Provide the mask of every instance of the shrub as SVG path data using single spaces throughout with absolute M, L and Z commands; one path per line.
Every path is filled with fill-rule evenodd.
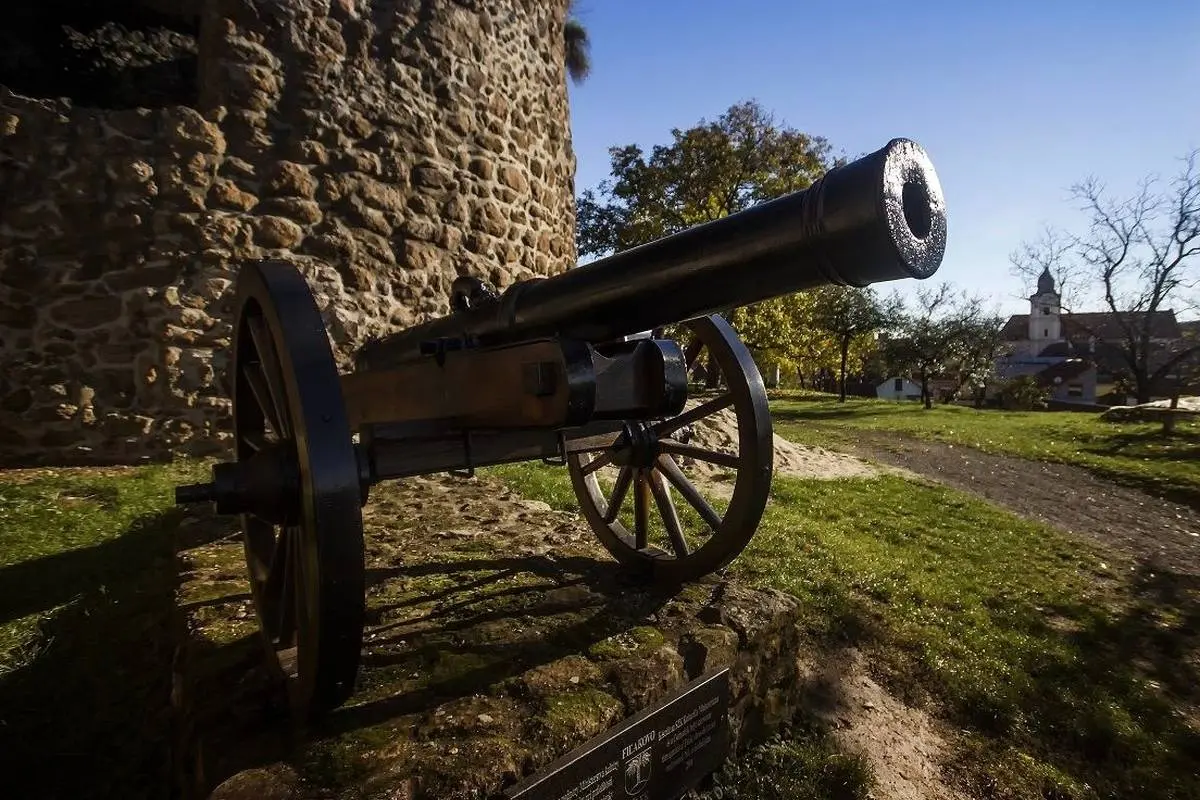
M 1022 375 L 1011 379 L 1004 383 L 999 392 L 1001 406 L 1006 409 L 1021 410 L 1041 409 L 1046 407 L 1046 402 L 1049 396 L 1049 390 L 1040 384 L 1034 376 L 1028 375 Z

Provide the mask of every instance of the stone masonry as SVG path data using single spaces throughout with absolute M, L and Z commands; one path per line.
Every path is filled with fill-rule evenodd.
M 0 85 L 0 461 L 6 464 L 128 462 L 221 451 L 228 443 L 228 402 L 224 376 L 232 319 L 232 287 L 243 259 L 284 257 L 300 267 L 313 288 L 341 363 L 362 340 L 448 311 L 448 287 L 457 274 L 479 275 L 502 287 L 522 277 L 560 272 L 574 262 L 573 172 L 563 51 L 564 0 L 204 0 L 189 5 L 199 12 L 194 103 L 145 108 L 90 107 L 78 100 L 32 98 Z

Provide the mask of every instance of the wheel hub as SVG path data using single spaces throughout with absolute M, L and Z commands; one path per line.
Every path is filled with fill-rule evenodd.
M 630 466 L 651 469 L 661 451 L 658 444 L 658 438 L 650 425 L 643 423 L 631 423 L 625 423 L 622 441 L 614 454 L 613 464 L 617 466 Z
M 294 525 L 300 518 L 300 489 L 299 470 L 288 448 L 277 445 L 265 447 L 244 461 L 218 463 L 212 467 L 212 482 L 178 486 L 175 491 L 176 505 L 207 502 L 214 503 L 216 513 L 222 515 L 251 514 L 267 522 L 279 525 Z

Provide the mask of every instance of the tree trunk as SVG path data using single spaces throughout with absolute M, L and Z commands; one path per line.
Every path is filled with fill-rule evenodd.
M 928 383 L 928 377 L 926 371 L 921 368 L 920 373 L 922 397 L 925 409 L 932 409 L 932 400 Z
M 1173 411 L 1178 408 L 1179 396 L 1179 391 L 1172 392 L 1168 413 L 1164 416 L 1162 433 L 1165 435 L 1170 435 L 1174 433 L 1177 416 Z
M 839 402 L 844 403 L 846 399 L 846 384 L 849 340 L 846 336 L 841 339 L 840 356 L 839 391 Z
M 1151 384 L 1148 375 L 1139 369 L 1134 375 L 1135 381 L 1135 392 L 1137 404 L 1142 404 L 1150 402 L 1151 398 Z

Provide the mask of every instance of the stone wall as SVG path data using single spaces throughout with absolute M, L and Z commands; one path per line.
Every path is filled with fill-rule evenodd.
M 313 289 L 342 362 L 366 338 L 448 311 L 448 285 L 456 274 L 479 275 L 502 287 L 519 278 L 562 271 L 574 262 L 573 175 L 562 36 L 567 0 L 206 0 L 197 26 L 195 104 L 139 108 L 88 108 L 85 99 L 36 99 L 0 86 L 0 460 L 7 464 L 125 462 L 218 451 L 228 439 L 225 354 L 231 332 L 231 288 L 243 259 L 280 255 L 301 267 Z

